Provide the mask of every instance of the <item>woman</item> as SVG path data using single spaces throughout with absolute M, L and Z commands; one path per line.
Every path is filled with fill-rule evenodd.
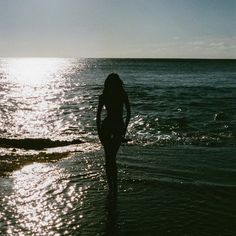
M 104 85 L 103 93 L 99 97 L 99 101 L 97 113 L 97 117 L 96 121 L 99 138 L 101 142 L 104 147 L 105 155 L 105 166 L 108 184 L 110 190 L 117 190 L 117 176 L 116 155 L 120 146 L 122 141 L 125 141 L 125 135 L 130 118 L 130 106 L 129 102 L 128 97 L 123 87 L 123 83 L 118 74 L 112 73 L 106 79 Z M 101 112 L 104 105 L 107 112 L 107 116 L 101 124 Z M 123 106 L 125 105 L 127 115 L 124 123 L 123 119 Z

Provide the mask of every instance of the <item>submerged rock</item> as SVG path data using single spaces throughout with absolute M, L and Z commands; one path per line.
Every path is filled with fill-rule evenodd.
M 214 120 L 217 121 L 221 121 L 226 119 L 227 117 L 224 112 L 218 112 L 220 113 L 216 113 L 214 117 Z

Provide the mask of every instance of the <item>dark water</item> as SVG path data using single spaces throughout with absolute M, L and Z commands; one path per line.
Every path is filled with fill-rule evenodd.
M 234 235 L 236 231 L 236 103 L 236 60 L 158 60 L 136 59 L 52 59 L 35 58 L 16 59 L 0 59 L 0 225 L 0 232 L 4 235 Z M 98 96 L 102 90 L 104 79 L 112 71 L 119 73 L 123 80 L 132 105 L 132 117 L 127 135 L 133 140 L 121 148 L 117 158 L 119 170 L 119 190 L 116 198 L 108 196 L 104 167 L 103 153 L 96 134 L 95 119 Z

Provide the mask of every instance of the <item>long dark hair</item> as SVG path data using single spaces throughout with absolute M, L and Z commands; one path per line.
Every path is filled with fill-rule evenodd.
M 112 97 L 117 96 L 122 98 L 124 97 L 126 93 L 123 87 L 123 82 L 120 78 L 118 74 L 114 73 L 110 73 L 112 74 L 109 74 L 104 83 L 103 95 L 106 97 Z

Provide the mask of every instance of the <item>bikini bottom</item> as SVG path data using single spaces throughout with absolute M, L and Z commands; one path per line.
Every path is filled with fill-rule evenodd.
M 100 139 L 103 145 L 110 142 L 115 142 L 120 143 L 124 135 L 125 127 L 123 120 L 113 120 L 109 118 L 105 118 L 101 125 Z

